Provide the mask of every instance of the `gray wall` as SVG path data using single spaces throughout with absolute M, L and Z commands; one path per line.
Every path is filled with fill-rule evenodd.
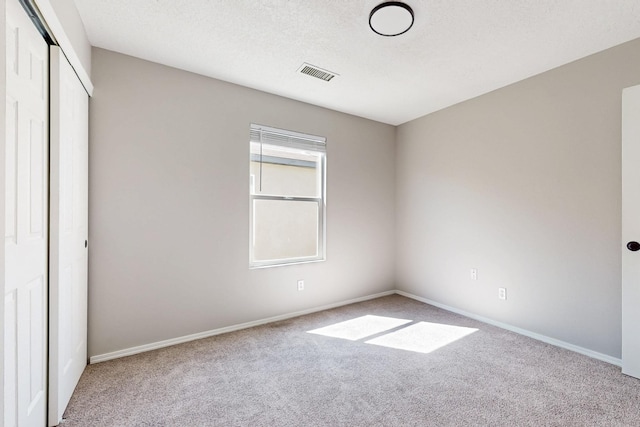
M 619 358 L 621 353 L 621 219 L 621 89 L 640 83 L 640 39 L 611 49 L 400 126 L 397 131 L 397 212 L 397 288 L 432 300 Z M 507 301 L 497 300 L 498 287 L 507 287 Z M 470 268 L 478 268 L 478 281 L 470 280 Z
M 100 49 L 93 49 L 92 79 L 96 89 L 90 105 L 90 241 L 89 352 L 91 356 L 373 294 L 394 288 L 394 180 L 395 172 L 394 127 L 316 107 Z M 327 262 L 254 270 L 248 270 L 249 218 L 249 127 L 251 122 L 327 137 L 328 178 L 327 191 Z M 305 279 L 305 291 L 296 291 L 296 279 Z
M 396 288 L 455 307 L 615 357 L 621 354 L 620 217 L 620 105 L 622 88 L 640 83 L 640 40 L 636 40 L 394 128 L 99 49 L 93 49 L 93 81 L 97 89 L 91 102 L 90 159 L 90 356 L 327 304 Z M 327 262 L 258 270 L 248 270 L 248 129 L 251 122 L 328 137 L 328 193 Z M 507 287 L 508 301 L 497 300 L 497 287 Z M 306 291 L 296 292 L 295 280 L 306 279 Z M 469 269 L 478 268 L 478 281 L 470 280 Z

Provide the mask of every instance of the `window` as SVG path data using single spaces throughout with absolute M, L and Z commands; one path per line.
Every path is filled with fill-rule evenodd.
M 325 214 L 326 142 L 325 138 L 251 124 L 250 132 L 250 267 L 254 268 L 325 260 Z

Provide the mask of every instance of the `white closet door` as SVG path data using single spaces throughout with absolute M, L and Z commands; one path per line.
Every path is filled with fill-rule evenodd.
M 47 388 L 47 328 L 48 186 L 48 46 L 28 17 L 17 0 L 6 0 L 6 115 L 5 214 L 5 278 L 4 301 L 5 307 L 4 330 L 5 336 L 4 426 L 42 427 L 46 422 Z
M 49 426 L 55 426 L 60 422 L 65 409 L 87 363 L 87 257 L 88 209 L 88 95 L 59 47 L 53 45 L 50 52 L 51 120 L 50 149 L 51 154 L 50 167 L 50 295 Z
M 640 378 L 640 85 L 623 89 L 622 119 L 622 266 L 622 372 L 633 377 Z

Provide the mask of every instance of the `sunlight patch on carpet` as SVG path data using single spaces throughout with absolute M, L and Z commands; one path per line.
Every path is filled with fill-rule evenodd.
M 350 340 L 354 341 L 368 337 L 412 322 L 411 320 L 399 319 L 390 317 L 369 315 L 364 316 L 341 322 L 321 328 L 309 331 L 308 333 L 316 334 L 325 336 Z
M 479 329 L 442 324 L 424 322 L 423 321 L 394 332 L 367 341 L 365 343 L 398 349 L 422 353 L 429 353 L 452 343 L 477 331 Z

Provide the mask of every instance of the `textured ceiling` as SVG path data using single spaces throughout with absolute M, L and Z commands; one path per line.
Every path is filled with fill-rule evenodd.
M 397 37 L 380 37 L 368 27 L 368 12 L 382 0 L 75 0 L 92 45 L 298 100 L 390 124 L 397 125 L 632 39 L 640 37 L 640 0 L 405 0 L 415 11 L 415 23 L 409 32 Z M 338 74 L 330 83 L 297 72 L 304 61 Z

